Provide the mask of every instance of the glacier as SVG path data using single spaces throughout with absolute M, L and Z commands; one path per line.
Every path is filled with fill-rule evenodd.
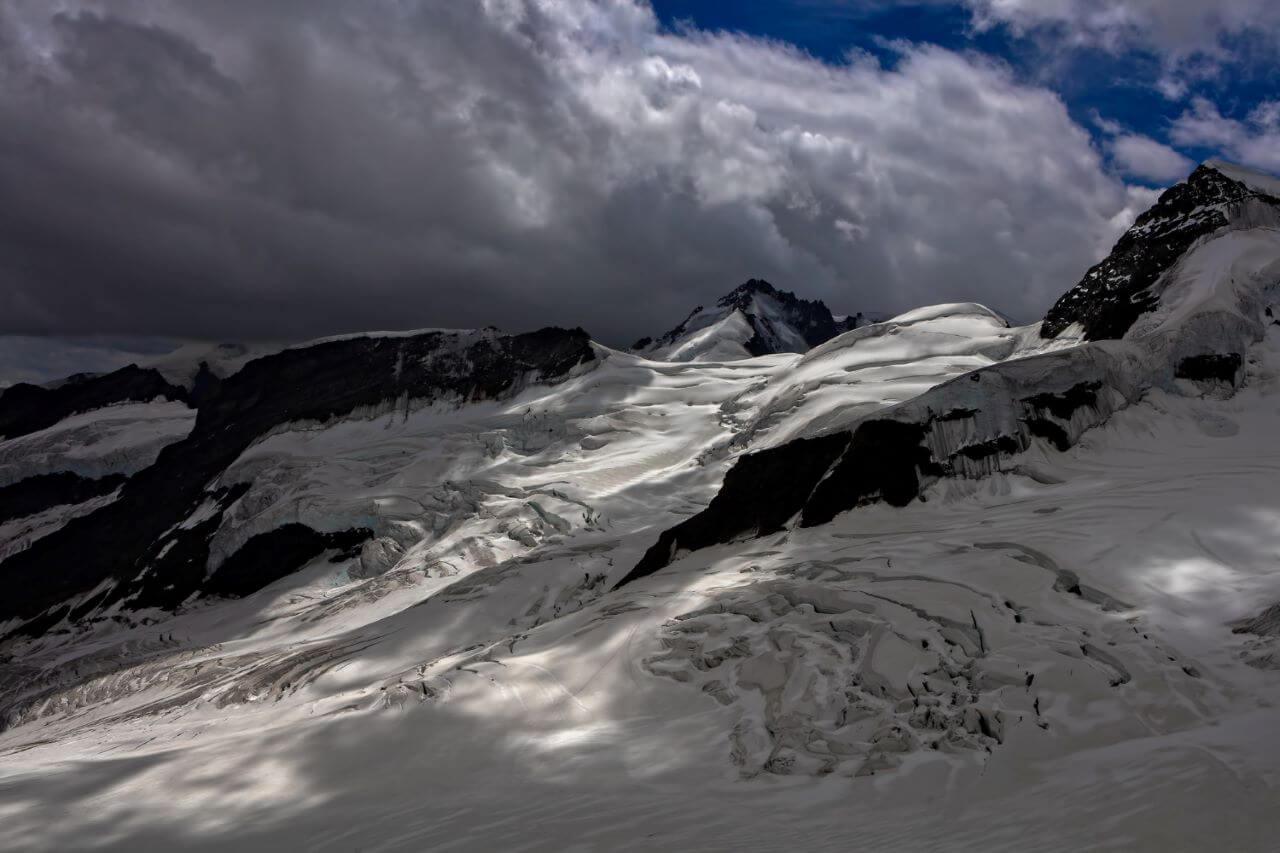
M 1072 292 L 1070 322 L 1019 326 L 975 303 L 933 306 L 752 355 L 743 312 L 682 332 L 661 348 L 611 349 L 569 330 L 528 338 L 438 330 L 329 340 L 225 367 L 208 399 L 109 403 L 14 439 L 40 451 L 0 456 L 12 486 L 59 471 L 119 477 L 119 490 L 14 520 L 40 536 L 0 562 L 10 601 L 0 633 L 0 846 L 17 849 L 761 849 L 1274 849 L 1280 784 L 1280 628 L 1280 498 L 1275 430 L 1280 411 L 1280 233 L 1272 178 L 1210 162 L 1138 220 L 1104 277 L 1087 274 Z M 19 606 L 25 576 L 64 554 L 95 566 L 102 556 L 85 544 L 118 540 L 138 556 Z M 182 497 L 141 541 L 90 538 L 127 491 L 138 508 L 154 493 Z M 1188 228 L 1196 232 L 1151 281 L 1129 260 Z M 186 459 L 205 465 L 179 494 L 152 482 L 181 475 Z

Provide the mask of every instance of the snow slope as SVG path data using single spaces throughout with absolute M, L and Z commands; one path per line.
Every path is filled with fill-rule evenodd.
M 149 403 L 124 403 L 73 415 L 43 430 L 14 438 L 0 441 L 0 486 L 8 485 L 29 477 L 59 472 L 72 472 L 85 477 L 96 478 L 112 474 L 132 474 L 152 464 L 163 447 L 186 436 L 194 423 L 196 412 L 181 402 L 156 401 Z
M 370 418 L 362 415 L 323 424 L 303 423 L 279 428 L 244 452 L 219 479 L 221 486 L 244 482 L 249 490 L 226 514 L 212 542 L 210 571 L 254 536 L 296 522 L 324 532 L 368 527 L 376 539 L 364 547 L 356 576 L 374 576 L 388 570 L 461 574 L 523 554 L 548 540 L 598 527 L 631 532 L 674 517 L 711 499 L 729 463 L 740 454 L 834 428 L 849 419 L 913 397 L 944 380 L 1011 355 L 1028 336 L 979 306 L 953 306 L 932 316 L 862 328 L 803 355 L 779 355 L 718 364 L 658 363 L 597 346 L 597 366 L 555 386 L 531 391 L 508 402 L 411 410 Z
M 213 523 L 203 571 L 213 578 L 260 536 L 298 523 L 318 532 L 370 531 L 358 550 L 326 549 L 301 568 L 236 601 L 194 597 L 171 613 L 114 606 L 98 620 L 7 640 L 0 668 L 0 847 L 19 849 L 490 849 L 1273 850 L 1279 827 L 1280 631 L 1266 615 L 1280 599 L 1280 452 L 1274 440 L 1280 409 L 1280 231 L 1245 205 L 1221 228 L 1200 236 L 1150 284 L 1155 301 L 1116 341 L 1016 327 L 979 305 L 939 305 L 847 332 L 802 352 L 699 362 L 664 361 L 597 346 L 570 370 L 487 397 L 391 400 L 320 419 L 281 419 L 236 452 L 205 493 L 237 497 L 195 507 L 177 529 Z M 665 536 L 728 506 L 738 515 L 703 539 Z M 662 542 L 674 542 L 651 573 L 634 572 Z M 866 424 L 888 424 L 892 442 L 865 442 Z M 790 508 L 788 485 L 815 480 Z M 771 513 L 784 515 L 777 527 L 752 524 Z M 891 479 L 910 468 L 911 490 Z
M 1275 670 L 1257 667 L 1263 641 L 1234 635 L 1228 623 L 1280 597 L 1274 492 L 1260 490 L 1280 463 L 1273 442 L 1278 347 L 1272 334 L 1242 393 L 1229 402 L 1154 394 L 1066 454 L 1037 452 L 1023 475 L 938 487 L 927 503 L 848 514 L 830 525 L 700 553 L 639 585 L 581 606 L 563 593 L 571 579 L 635 557 L 634 548 L 597 531 L 535 561 L 494 567 L 461 586 L 430 581 L 374 606 L 386 616 L 368 625 L 328 566 L 250 599 L 115 638 L 161 673 L 149 689 L 98 687 L 114 700 L 10 730 L 0 798 L 6 844 L 15 847 L 213 846 L 399 849 L 408 847 L 656 849 L 674 844 L 731 850 L 793 843 L 815 849 L 1081 849 L 1268 849 L 1276 829 Z M 921 708 L 950 710 L 954 690 L 990 721 L 921 729 L 909 724 Z M 531 614 L 529 591 L 542 587 L 547 600 Z M 177 707 L 156 703 L 195 691 Z M 858 776 L 871 756 L 876 776 Z M 921 747 L 937 735 L 948 748 Z M 809 775 L 834 762 L 826 779 Z

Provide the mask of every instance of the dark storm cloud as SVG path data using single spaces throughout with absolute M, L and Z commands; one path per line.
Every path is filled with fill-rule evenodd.
M 503 0 L 400 3 L 120 3 L 8 3 L 0 22 L 0 332 L 154 334 L 187 337 L 304 337 L 358 329 L 445 326 L 580 324 L 612 344 L 668 327 L 694 303 L 709 301 L 749 276 L 762 276 L 845 310 L 895 310 L 926 302 L 974 299 L 1027 317 L 1042 309 L 1104 249 L 1147 197 L 1106 174 L 1088 137 L 1050 92 L 1018 84 L 999 64 L 909 44 L 892 70 L 864 60 L 833 68 L 783 46 L 738 36 L 660 33 L 649 9 L 627 2 Z

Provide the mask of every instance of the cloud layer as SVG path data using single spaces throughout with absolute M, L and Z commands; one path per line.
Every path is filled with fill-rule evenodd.
M 972 8 L 978 26 L 1007 25 L 1021 32 L 1051 29 L 1075 44 L 1117 50 L 1139 47 L 1158 52 L 1176 62 L 1195 56 L 1222 57 L 1229 49 L 1227 42 L 1244 38 L 1260 39 L 1275 44 L 1280 35 L 1280 6 L 1271 0 L 963 0 Z
M 304 337 L 369 327 L 579 324 L 613 344 L 668 327 L 688 310 L 754 275 L 826 300 L 837 310 L 895 310 L 925 303 L 973 298 L 1028 318 L 1042 310 L 1101 254 L 1150 197 L 1105 172 L 1099 152 L 1052 92 L 1020 83 L 998 62 L 926 46 L 902 45 L 891 68 L 867 58 L 832 67 L 784 45 L 733 35 L 661 31 L 648 7 L 628 0 L 503 0 L 352 4 L 328 0 L 82 4 L 19 0 L 0 9 L 0 277 L 0 332 L 154 334 L 187 337 Z
M 1202 97 L 1193 100 L 1191 108 L 1175 121 L 1171 133 L 1173 140 L 1180 145 L 1205 147 L 1221 151 L 1230 159 L 1274 173 L 1280 173 L 1280 100 L 1263 102 L 1252 109 L 1243 121 L 1223 116 L 1216 105 Z

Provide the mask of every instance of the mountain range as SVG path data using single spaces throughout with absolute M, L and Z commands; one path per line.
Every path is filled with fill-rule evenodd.
M 602 346 L 581 329 L 439 330 L 345 336 L 283 347 L 200 351 L 46 386 L 13 385 L 0 395 L 0 847 L 214 847 L 550 849 L 627 847 L 953 849 L 1268 849 L 1278 833 L 1280 610 L 1276 421 L 1280 407 L 1280 180 L 1210 161 L 1162 196 L 1040 321 L 1021 327 L 982 305 L 964 303 L 847 317 L 755 278 L 629 351 Z

